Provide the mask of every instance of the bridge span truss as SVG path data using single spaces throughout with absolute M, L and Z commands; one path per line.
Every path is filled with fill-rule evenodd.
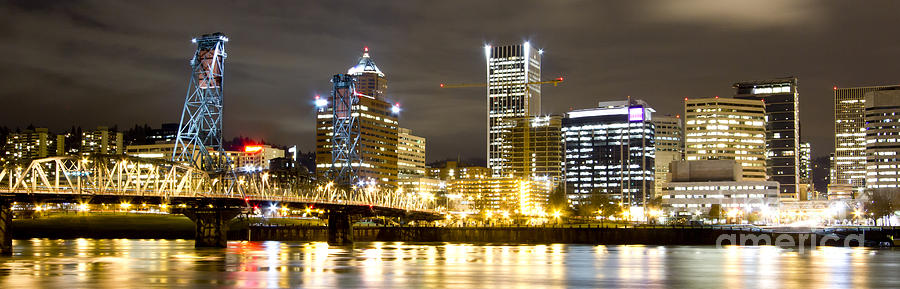
M 235 178 L 224 174 L 213 174 L 174 162 L 117 155 L 92 155 L 88 156 L 72 156 L 37 159 L 26 165 L 4 167 L 0 172 L 0 203 L 0 207 L 8 209 L 10 201 L 36 204 L 49 203 L 95 204 L 106 203 L 140 203 L 166 205 L 171 213 L 180 213 L 189 216 L 198 226 L 197 246 L 224 246 L 224 232 L 220 227 L 224 222 L 242 212 L 249 212 L 253 207 L 278 205 L 297 208 L 312 207 L 326 211 L 326 215 L 344 219 L 354 216 L 392 216 L 416 219 L 435 219 L 434 197 L 398 190 L 368 188 L 342 189 L 332 183 L 309 183 L 297 181 L 276 181 L 265 171 L 237 174 Z M 8 233 L 2 219 L 4 213 L 0 211 L 0 234 Z M 217 236 L 202 236 L 201 229 L 205 225 L 203 230 Z M 344 220 L 338 223 L 330 219 L 328 223 L 347 224 Z

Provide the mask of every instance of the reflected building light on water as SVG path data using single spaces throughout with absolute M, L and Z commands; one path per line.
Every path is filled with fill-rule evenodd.
M 0 263 L 0 270 L 6 274 L 0 281 L 0 288 L 36 288 L 69 283 L 76 287 L 218 286 L 239 287 L 349 287 L 417 288 L 446 286 L 514 288 L 523 286 L 528 288 L 616 285 L 627 287 L 654 287 L 676 277 L 685 286 L 744 287 L 750 284 L 767 288 L 780 288 L 796 286 L 833 287 L 880 287 L 900 280 L 893 272 L 899 256 L 893 251 L 859 248 L 819 247 L 813 251 L 769 246 L 688 247 L 576 245 L 560 244 L 539 245 L 409 244 L 397 242 L 356 243 L 353 247 L 331 246 L 323 242 L 302 243 L 284 242 L 230 242 L 228 249 L 195 249 L 192 242 L 155 240 L 94 240 L 90 239 L 58 240 L 29 239 L 13 241 L 18 254 Z M 489 285 L 480 280 L 492 280 Z
M 378 242 L 374 244 L 375 248 L 367 249 L 363 249 L 363 269 L 365 274 L 367 278 L 374 278 L 374 280 L 380 280 L 383 275 L 383 270 L 384 264 L 382 264 L 383 251 L 382 247 L 383 243 Z
M 740 288 L 743 284 L 741 276 L 744 272 L 742 265 L 741 256 L 744 251 L 741 246 L 727 246 L 723 249 L 726 250 L 724 257 L 724 261 L 721 267 L 723 271 L 721 275 L 725 278 L 724 282 L 726 283 L 721 286 L 727 288 Z
M 438 250 L 436 246 L 427 246 L 426 251 L 426 264 L 429 265 L 435 265 L 437 264 L 437 260 Z
M 870 278 L 871 274 L 869 271 L 869 261 L 877 252 L 868 248 L 858 247 L 854 247 L 852 248 L 840 248 L 843 249 L 853 251 L 849 263 L 851 284 L 853 288 L 861 288 L 878 287 L 870 285 Z M 846 265 L 848 262 L 844 262 Z

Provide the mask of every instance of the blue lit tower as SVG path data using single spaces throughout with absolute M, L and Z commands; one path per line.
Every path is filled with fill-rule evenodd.
M 225 44 L 229 39 L 223 34 L 218 32 L 211 34 L 207 34 L 192 40 L 198 46 L 190 63 L 192 70 L 187 94 L 174 147 L 173 161 L 190 163 L 208 171 L 220 171 L 226 168 L 223 158 L 214 157 L 210 154 L 210 150 L 218 152 L 223 157 L 222 134 L 223 89 L 224 63 L 226 57 Z
M 359 178 L 358 170 L 362 163 L 357 147 L 360 139 L 360 125 L 358 121 L 358 113 L 353 111 L 359 102 L 355 84 L 357 80 L 354 76 L 347 74 L 338 74 L 333 76 L 332 81 L 333 87 L 331 95 L 333 134 L 331 140 L 331 165 L 328 172 L 328 177 L 341 185 L 356 184 Z

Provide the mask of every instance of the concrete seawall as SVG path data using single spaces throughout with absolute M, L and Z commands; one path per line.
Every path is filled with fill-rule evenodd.
M 864 246 L 874 246 L 891 244 L 894 236 L 900 237 L 900 229 L 888 228 L 866 229 L 850 229 L 827 232 L 807 231 L 776 232 L 736 227 L 652 227 L 648 228 L 600 227 L 592 227 L 358 227 L 354 228 L 354 241 L 447 242 L 512 243 L 563 243 L 586 244 L 634 244 L 657 245 L 715 245 L 719 243 L 724 245 L 741 243 L 745 245 L 760 244 L 774 245 L 776 241 L 791 241 L 798 245 L 810 246 L 815 239 L 816 245 L 842 246 L 849 236 L 852 246 L 858 246 L 858 240 L 864 240 Z M 242 230 L 234 236 L 255 241 L 266 240 L 295 241 L 325 241 L 327 228 L 322 226 L 250 226 L 249 230 Z

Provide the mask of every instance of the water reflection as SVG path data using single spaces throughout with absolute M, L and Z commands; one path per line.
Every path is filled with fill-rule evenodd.
M 857 248 L 820 247 L 812 251 L 803 251 L 766 246 L 756 247 L 698 247 L 547 245 L 414 244 L 395 242 L 359 243 L 351 247 L 336 247 L 321 243 L 281 242 L 231 242 L 227 249 L 193 249 L 193 241 L 177 240 L 84 239 L 68 240 L 31 239 L 14 241 L 15 256 L 0 258 L 0 288 L 81 287 L 133 288 L 152 286 L 201 287 L 236 286 L 240 287 L 373 288 L 540 288 L 629 286 L 634 287 L 721 287 L 734 288 L 757 287 L 771 288 L 794 287 L 846 288 L 851 287 L 899 287 L 900 279 L 895 272 L 900 263 L 900 251 Z

